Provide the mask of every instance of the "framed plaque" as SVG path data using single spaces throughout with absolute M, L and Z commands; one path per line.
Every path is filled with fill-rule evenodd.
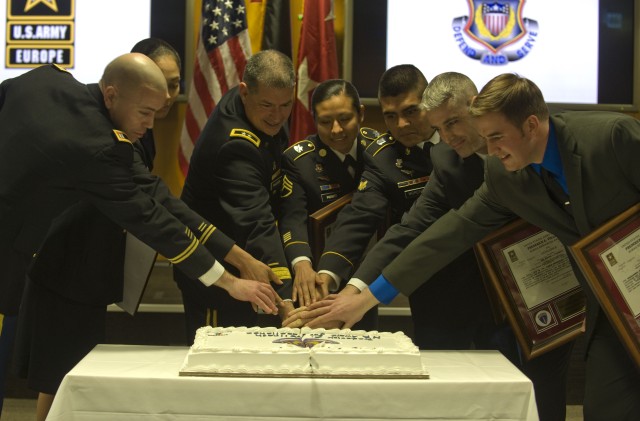
M 314 262 L 319 262 L 321 254 L 323 252 L 326 240 L 331 233 L 338 214 L 342 208 L 351 202 L 354 193 L 350 193 L 342 197 L 313 213 L 309 217 L 309 222 L 308 226 L 309 232 L 309 240 L 312 256 Z
M 637 366 L 640 367 L 640 205 L 639 203 L 601 226 L 572 246 L 571 251 L 597 299 Z
M 583 332 L 582 326 L 585 314 L 585 296 L 571 265 L 565 246 L 553 235 L 520 219 L 508 224 L 485 238 L 476 244 L 475 251 L 479 259 L 483 275 L 487 278 L 514 332 L 526 359 L 528 360 L 572 340 Z

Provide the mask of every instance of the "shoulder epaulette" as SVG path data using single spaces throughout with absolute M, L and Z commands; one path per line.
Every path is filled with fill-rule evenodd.
M 365 150 L 368 153 L 374 156 L 380 152 L 380 151 L 396 142 L 394 138 L 389 134 L 382 134 L 370 143 Z
M 259 148 L 261 141 L 259 137 L 250 131 L 245 129 L 237 128 L 231 129 L 230 136 L 232 138 L 241 138 L 247 140 Z
M 58 70 L 65 73 L 69 73 L 70 75 L 70 72 L 66 69 L 54 63 L 55 64 L 52 64 L 53 67 Z
M 125 142 L 131 144 L 133 143 L 128 139 L 128 138 L 125 132 L 118 130 L 114 129 L 113 132 L 115 137 L 118 142 Z
M 283 152 L 288 156 L 295 161 L 304 155 L 311 152 L 315 150 L 315 144 L 309 140 L 302 140 L 292 145 Z
M 360 129 L 360 133 L 362 137 L 368 140 L 373 141 L 380 137 L 380 133 L 376 130 L 371 128 L 365 127 L 361 127 Z

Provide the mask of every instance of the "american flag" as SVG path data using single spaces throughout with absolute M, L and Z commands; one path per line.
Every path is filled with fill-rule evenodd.
M 225 92 L 239 84 L 248 58 L 252 54 L 247 25 L 245 4 L 244 0 L 203 0 L 201 26 L 196 49 L 193 78 L 189 92 L 185 120 L 180 139 L 179 164 L 182 174 L 186 175 L 194 144 L 212 111 Z

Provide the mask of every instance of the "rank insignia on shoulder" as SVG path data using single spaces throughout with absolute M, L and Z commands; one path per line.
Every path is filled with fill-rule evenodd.
M 395 141 L 392 137 L 387 134 L 383 134 L 378 137 L 374 140 L 366 147 L 366 151 L 373 156 L 374 156 L 378 153 L 383 149 L 395 143 Z
M 285 150 L 285 154 L 295 161 L 306 154 L 311 152 L 315 150 L 315 146 L 312 141 L 306 140 L 302 140 L 292 145 Z
M 252 143 L 257 147 L 259 147 L 261 142 L 260 138 L 249 130 L 237 128 L 231 129 L 230 136 L 232 138 L 241 138 L 247 140 Z
M 365 127 L 360 128 L 360 133 L 363 138 L 373 141 L 380 137 L 380 133 L 376 130 L 371 128 Z
M 128 138 L 125 132 L 118 130 L 114 129 L 113 132 L 117 141 L 120 142 L 126 142 L 131 144 L 132 143 Z
M 359 184 L 358 187 L 358 191 L 362 191 L 366 189 L 367 185 L 367 181 L 366 179 L 362 179 Z
M 52 64 L 53 67 L 62 72 L 72 74 L 65 68 L 61 67 L 61 66 L 54 63 L 55 64 Z

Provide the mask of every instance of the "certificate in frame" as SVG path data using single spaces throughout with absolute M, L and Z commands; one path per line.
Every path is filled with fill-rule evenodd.
M 555 236 L 523 220 L 519 219 L 506 225 L 477 243 L 475 249 L 485 280 L 494 291 L 522 349 L 525 358 L 529 360 L 572 340 L 582 333 L 585 314 L 585 298 L 584 293 L 574 272 L 565 247 Z
M 637 204 L 607 222 L 571 246 L 571 250 L 590 287 L 630 355 L 638 367 L 640 367 L 640 204 Z

